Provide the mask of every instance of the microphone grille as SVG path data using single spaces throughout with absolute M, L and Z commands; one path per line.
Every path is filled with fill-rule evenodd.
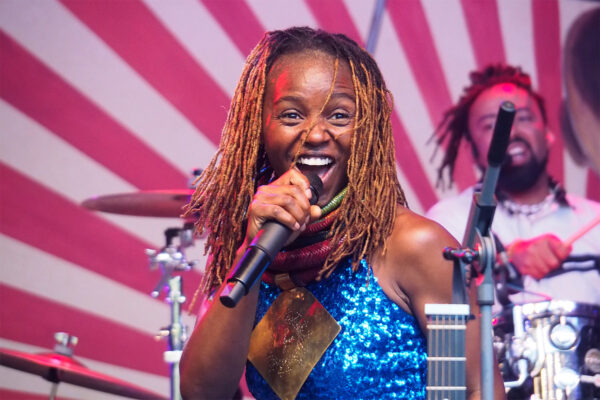
M 309 181 L 310 185 L 310 189 L 312 193 L 312 198 L 311 196 L 310 202 L 312 205 L 316 204 L 321 193 L 323 189 L 323 185 L 322 181 L 318 175 L 314 174 L 306 174 L 306 176 Z

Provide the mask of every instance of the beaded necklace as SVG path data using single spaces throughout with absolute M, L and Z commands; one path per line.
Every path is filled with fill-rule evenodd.
M 305 286 L 312 281 L 316 279 L 328 255 L 333 248 L 333 244 L 329 234 L 329 229 L 332 225 L 339 212 L 339 207 L 347 191 L 347 186 L 326 205 L 322 209 L 322 214 L 320 219 L 308 225 L 307 227 L 293 243 L 283 249 L 276 257 L 263 276 L 263 280 L 272 284 L 276 282 L 275 276 L 282 274 L 287 274 L 292 283 L 296 286 Z
M 497 197 L 500 205 L 506 209 L 511 215 L 522 215 L 528 217 L 533 216 L 548 208 L 552 204 L 555 202 L 562 206 L 568 206 L 565 190 L 558 182 L 551 178 L 550 177 L 548 182 L 550 193 L 540 202 L 536 204 L 520 204 L 513 201 L 506 195 L 503 193 L 497 193 Z

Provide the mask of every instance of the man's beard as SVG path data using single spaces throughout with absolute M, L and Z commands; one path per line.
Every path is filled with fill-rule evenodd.
M 548 153 L 540 160 L 535 156 L 529 143 L 521 139 L 515 139 L 524 143 L 531 155 L 529 161 L 523 165 L 513 166 L 509 158 L 507 163 L 505 163 L 501 169 L 498 181 L 498 189 L 504 192 L 511 193 L 521 193 L 525 192 L 534 185 L 540 176 L 545 171 L 548 160 Z

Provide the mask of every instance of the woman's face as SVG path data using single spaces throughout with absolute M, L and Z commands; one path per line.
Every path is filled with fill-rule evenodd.
M 347 185 L 347 164 L 350 154 L 350 143 L 354 125 L 356 110 L 354 90 L 351 73 L 348 63 L 340 61 L 331 97 L 327 100 L 333 83 L 335 58 L 325 53 L 313 50 L 284 55 L 277 59 L 267 77 L 263 111 L 263 139 L 267 156 L 277 177 L 289 170 L 297 152 L 298 156 L 296 167 L 302 172 L 317 174 L 323 182 L 323 190 L 317 203 L 322 207 Z M 307 135 L 306 140 L 301 147 L 303 135 Z

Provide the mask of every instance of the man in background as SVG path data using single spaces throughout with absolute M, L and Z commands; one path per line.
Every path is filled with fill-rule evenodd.
M 505 293 L 497 293 L 502 303 L 526 303 L 554 299 L 561 299 L 600 305 L 600 226 L 596 226 L 575 240 L 581 230 L 600 214 L 600 204 L 566 193 L 562 186 L 551 177 L 546 169 L 549 152 L 554 139 L 553 133 L 548 128 L 544 99 L 532 89 L 530 77 L 519 68 L 505 65 L 494 65 L 470 74 L 471 83 L 464 91 L 458 103 L 446 112 L 443 120 L 436 132 L 437 146 L 447 144 L 447 150 L 438 171 L 440 180 L 444 181 L 444 173 L 447 169 L 449 178 L 452 183 L 455 161 L 462 139 L 469 143 L 478 168 L 483 172 L 487 166 L 487 155 L 499 106 L 504 100 L 514 103 L 516 110 L 505 162 L 501 169 L 496 192 L 498 202 L 492 226 L 497 245 L 499 265 L 510 271 L 508 286 L 512 291 L 509 299 Z M 428 211 L 426 216 L 438 222 L 459 240 L 463 238 L 474 191 L 477 185 L 464 191 L 458 196 L 440 201 Z

